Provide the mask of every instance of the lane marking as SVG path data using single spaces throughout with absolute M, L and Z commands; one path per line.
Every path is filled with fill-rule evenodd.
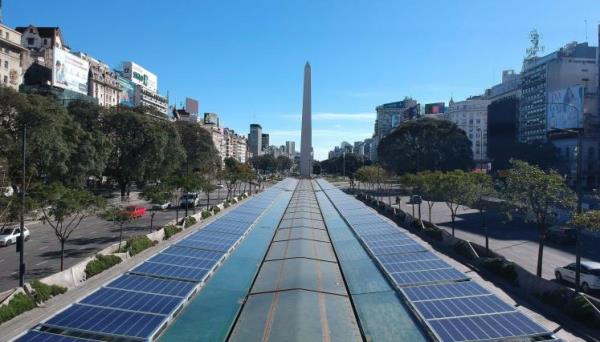
M 50 246 L 43 246 L 39 248 L 39 250 L 43 250 L 48 248 Z
M 47 260 L 34 264 L 37 266 L 44 264 L 48 262 Z

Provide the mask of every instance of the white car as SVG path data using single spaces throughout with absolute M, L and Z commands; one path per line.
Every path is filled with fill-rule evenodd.
M 10 227 L 5 227 L 0 230 L 0 246 L 7 246 L 11 244 L 16 243 L 18 238 L 20 234 L 20 227 L 16 226 L 12 226 Z M 25 226 L 24 231 L 25 241 L 29 240 L 30 235 L 29 231 Z
M 218 189 L 224 189 L 224 185 L 222 184 L 216 184 L 215 188 Z
M 587 293 L 591 290 L 596 290 L 600 289 L 600 262 L 585 261 L 581 261 L 580 283 L 582 291 Z M 565 281 L 574 284 L 576 275 L 576 263 L 572 263 L 564 267 L 559 267 L 555 269 L 555 276 L 558 281 Z
M 172 204 L 170 204 L 172 203 L 168 201 L 164 203 L 156 203 L 152 204 L 152 209 L 155 210 L 164 210 L 170 208 Z

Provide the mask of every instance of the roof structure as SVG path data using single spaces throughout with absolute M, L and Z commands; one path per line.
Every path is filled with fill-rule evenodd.
M 239 205 L 189 236 L 164 250 L 21 336 L 18 341 L 80 341 L 85 340 L 154 341 L 444 341 L 513 340 L 532 341 L 554 340 L 552 333 L 474 281 L 415 240 L 408 233 L 360 202 L 323 180 L 299 180 L 287 179 L 259 195 Z

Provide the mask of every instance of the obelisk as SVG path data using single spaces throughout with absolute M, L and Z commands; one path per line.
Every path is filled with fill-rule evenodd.
M 300 155 L 300 176 L 304 178 L 310 178 L 312 171 L 312 128 L 311 122 L 312 118 L 311 101 L 311 69 L 310 64 L 306 62 L 304 70 L 303 104 L 302 111 L 302 121 Z

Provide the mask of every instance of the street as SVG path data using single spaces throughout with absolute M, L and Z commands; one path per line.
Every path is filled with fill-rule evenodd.
M 111 221 L 107 221 L 97 216 L 85 218 L 80 225 L 73 233 L 65 246 L 65 256 L 64 265 L 65 269 L 75 264 L 81 260 L 114 243 L 119 241 L 119 226 Z M 60 270 L 60 244 L 52 229 L 48 224 L 38 223 L 28 224 L 26 221 L 26 227 L 30 230 L 31 238 L 25 244 L 26 282 L 45 277 Z M 14 244 L 9 246 L 0 248 L 0 293 L 18 286 L 18 267 L 19 255 Z M 150 233 L 151 211 L 148 211 L 144 216 L 123 226 L 123 241 L 131 236 Z M 165 210 L 156 211 L 153 221 L 154 229 L 162 226 L 176 218 L 176 207 Z M 217 189 L 210 195 L 210 205 L 216 204 L 224 199 L 227 194 L 227 189 Z M 132 200 L 128 203 L 122 203 L 123 206 L 130 204 L 142 205 L 148 208 L 151 206 L 146 202 L 138 199 L 132 194 Z M 194 209 L 198 212 L 206 207 L 206 198 L 202 192 L 202 200 L 200 205 Z M 185 209 L 180 207 L 179 218 L 185 217 Z

